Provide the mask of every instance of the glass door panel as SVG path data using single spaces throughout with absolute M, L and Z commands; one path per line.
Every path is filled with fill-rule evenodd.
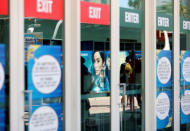
M 99 1 L 101 0 L 93 1 L 81 1 L 81 60 L 81 131 L 107 131 L 111 130 L 110 127 L 110 68 L 110 17 L 109 19 L 110 13 L 110 9 L 109 0 Z
M 64 86 L 62 73 L 63 71 L 63 54 L 62 50 L 63 40 L 63 31 L 62 33 L 63 25 L 63 0 L 51 1 L 46 1 L 40 0 L 36 1 L 32 0 L 25 0 L 25 26 L 24 30 L 25 54 L 25 113 L 25 130 L 32 131 L 43 130 L 60 131 L 64 130 L 63 123 L 63 90 Z
M 144 129 L 143 124 L 144 126 L 144 120 L 143 116 L 144 106 L 142 103 L 144 102 L 143 91 L 144 93 L 144 84 L 143 80 L 144 74 L 143 75 L 144 70 L 143 66 L 142 66 L 144 62 L 143 56 L 144 52 L 143 48 L 144 46 L 144 16 L 143 5 L 144 5 L 143 1 L 139 0 L 135 1 L 127 0 L 120 0 L 120 102 L 121 100 L 120 107 L 120 130 L 123 131 L 140 131 Z
M 189 131 L 190 129 L 190 112 L 189 114 L 190 109 L 188 105 L 190 104 L 190 86 L 188 76 L 189 78 L 189 68 L 188 68 L 190 65 L 189 61 L 190 55 L 190 48 L 189 44 L 190 34 L 190 11 L 189 13 L 190 2 L 185 0 L 184 1 L 180 1 L 180 55 L 181 53 L 180 62 L 180 101 L 181 102 L 180 109 L 180 123 L 181 125 L 180 130 L 183 131 Z
M 172 102 L 172 92 L 173 88 L 172 83 L 172 75 L 173 71 L 172 66 L 172 50 L 173 44 L 172 40 L 173 32 L 173 11 L 172 13 L 173 5 L 173 1 L 171 0 L 167 0 L 165 1 L 161 0 L 157 0 L 156 3 L 156 54 L 156 112 L 157 130 L 162 131 L 168 131 L 172 130 L 172 107 L 173 109 Z
M 0 3 L 0 53 L 1 51 L 0 56 L 0 130 L 2 131 L 9 130 L 9 97 L 10 99 L 9 91 L 10 87 L 9 89 L 10 83 L 9 84 L 10 77 L 9 64 L 9 21 L 8 4 L 9 0 L 2 0 Z

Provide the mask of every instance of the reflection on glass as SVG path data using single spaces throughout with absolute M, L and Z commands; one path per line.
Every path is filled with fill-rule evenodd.
M 120 7 L 122 7 L 130 9 L 139 9 L 139 10 L 143 8 L 143 0 L 120 0 Z
M 143 62 L 144 61 L 142 56 L 143 52 L 142 48 L 144 44 L 143 38 L 144 36 L 143 32 L 144 24 L 143 20 L 144 18 L 143 13 L 143 9 L 144 1 L 142 0 L 120 0 L 120 55 L 120 108 L 120 130 L 123 131 L 140 131 L 145 128 L 142 126 L 144 122 L 143 117 L 144 111 L 143 113 L 144 107 L 142 103 L 143 103 L 143 95 L 142 93 L 144 89 L 143 81 L 143 70 L 142 66 Z
M 85 1 L 95 3 L 99 3 L 106 4 L 110 4 L 110 0 L 82 0 L 80 1 Z
M 156 7 L 157 9 L 156 10 L 157 12 L 168 13 L 172 14 L 173 5 L 173 1 L 171 0 L 157 0 L 156 3 Z

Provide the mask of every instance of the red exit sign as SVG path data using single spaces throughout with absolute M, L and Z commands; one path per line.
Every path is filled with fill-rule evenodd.
M 109 25 L 110 23 L 110 10 L 109 5 L 105 4 L 100 4 L 88 2 L 81 1 L 81 23 L 99 24 L 102 25 Z
M 25 12 L 25 17 L 29 17 L 36 18 L 44 19 L 59 20 L 63 20 L 63 0 L 25 0 L 25 4 L 24 6 Z M 81 1 L 80 5 L 81 9 L 81 23 L 97 24 L 104 25 L 109 25 L 110 23 L 110 10 L 109 5 L 105 4 L 101 4 L 89 2 Z M 8 0 L 1 0 L 0 5 L 0 15 L 8 15 Z
M 8 15 L 8 0 L 0 0 L 0 15 Z
M 60 20 L 64 19 L 63 18 L 63 0 L 25 0 L 25 17 L 29 17 L 45 19 Z

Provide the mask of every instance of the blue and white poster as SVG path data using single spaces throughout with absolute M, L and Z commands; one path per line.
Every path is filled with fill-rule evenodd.
M 171 73 L 172 65 L 172 60 L 171 51 L 161 50 L 160 52 L 158 49 L 157 53 L 156 66 L 156 75 L 157 73 L 156 78 L 157 88 L 167 87 L 171 87 L 172 83 L 172 71 Z
M 62 75 L 62 71 L 61 61 L 62 55 L 61 46 L 45 46 L 35 45 L 31 45 L 28 47 L 27 58 L 27 75 L 28 75 L 27 79 L 28 83 L 27 81 L 28 90 L 32 90 L 32 95 L 33 99 L 47 98 L 52 97 L 58 97 L 62 96 L 62 80 L 61 82 Z
M 172 126 L 172 100 L 171 102 L 172 98 L 172 92 L 170 91 L 164 91 L 160 92 L 157 92 L 156 105 L 156 115 L 157 127 L 158 131 L 160 129 L 167 128 Z
M 0 44 L 0 53 L 1 51 L 0 56 L 0 103 L 4 103 L 5 99 L 5 44 Z
M 111 68 L 110 61 L 110 55 L 109 51 L 81 51 L 81 75 L 87 75 L 91 78 L 89 79 L 90 83 L 87 88 L 88 88 L 89 92 L 95 93 L 99 93 L 103 92 L 110 91 L 109 81 L 110 75 L 110 66 Z
M 4 109 L 5 105 L 5 44 L 0 44 L 0 53 L 1 51 L 0 56 L 0 131 L 4 131 L 5 129 L 5 107 Z
M 39 106 L 33 106 L 32 113 L 32 114 L 29 120 L 29 131 L 62 131 L 62 123 L 63 118 L 62 114 L 62 104 L 60 103 L 53 103 L 55 104 L 51 104 Z
M 180 83 L 182 87 L 185 83 L 185 87 L 186 86 L 190 85 L 190 51 L 181 51 L 181 70 L 180 68 L 181 73 L 180 74 L 181 78 L 181 82 Z
M 181 109 L 180 107 L 181 111 L 181 124 L 183 124 L 190 123 L 190 89 L 182 90 L 181 88 L 181 94 L 180 92 L 181 96 Z

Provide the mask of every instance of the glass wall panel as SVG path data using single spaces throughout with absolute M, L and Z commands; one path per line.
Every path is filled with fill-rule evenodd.
M 9 88 L 10 84 L 9 82 L 10 78 L 9 65 L 9 21 L 8 4 L 9 0 L 1 0 L 0 3 L 0 53 L 1 51 L 0 56 L 0 130 L 2 131 L 9 130 L 9 95 Z
M 32 131 L 43 130 L 50 131 L 60 131 L 64 130 L 63 117 L 64 119 L 63 112 L 63 92 L 64 86 L 62 73 L 63 71 L 63 58 L 64 52 L 62 52 L 63 44 L 63 34 L 64 36 L 63 27 L 63 0 L 50 1 L 38 0 L 25 0 L 25 13 L 24 26 L 25 58 L 25 130 Z
M 189 131 L 190 129 L 190 106 L 189 108 L 190 102 L 190 83 L 189 79 L 190 73 L 190 61 L 189 63 L 190 57 L 190 42 L 189 44 L 190 36 L 190 1 L 188 0 L 181 0 L 180 3 L 180 55 L 181 53 L 180 60 L 180 99 L 181 106 L 180 104 L 180 117 L 181 131 Z
M 120 102 L 121 100 L 120 109 L 120 130 L 123 131 L 139 131 L 144 130 L 144 117 L 143 119 L 144 111 L 144 105 L 142 104 L 144 101 L 143 93 L 144 91 L 144 72 L 144 67 L 143 69 L 144 59 L 143 55 L 144 53 L 144 6 L 144 1 L 142 0 L 120 0 Z
M 172 49 L 173 41 L 172 43 L 173 29 L 173 1 L 171 0 L 157 0 L 156 3 L 156 39 L 156 48 L 157 46 L 156 55 L 156 112 L 157 130 L 162 131 L 168 131 L 172 130 L 172 107 L 173 109 L 172 102 L 172 88 L 173 90 L 172 81 L 172 75 L 173 71 L 172 66 Z
M 81 131 L 89 131 L 93 130 L 98 131 L 107 131 L 111 130 L 110 127 L 110 9 L 109 0 L 96 0 L 92 1 L 81 1 L 80 5 L 81 9 Z

